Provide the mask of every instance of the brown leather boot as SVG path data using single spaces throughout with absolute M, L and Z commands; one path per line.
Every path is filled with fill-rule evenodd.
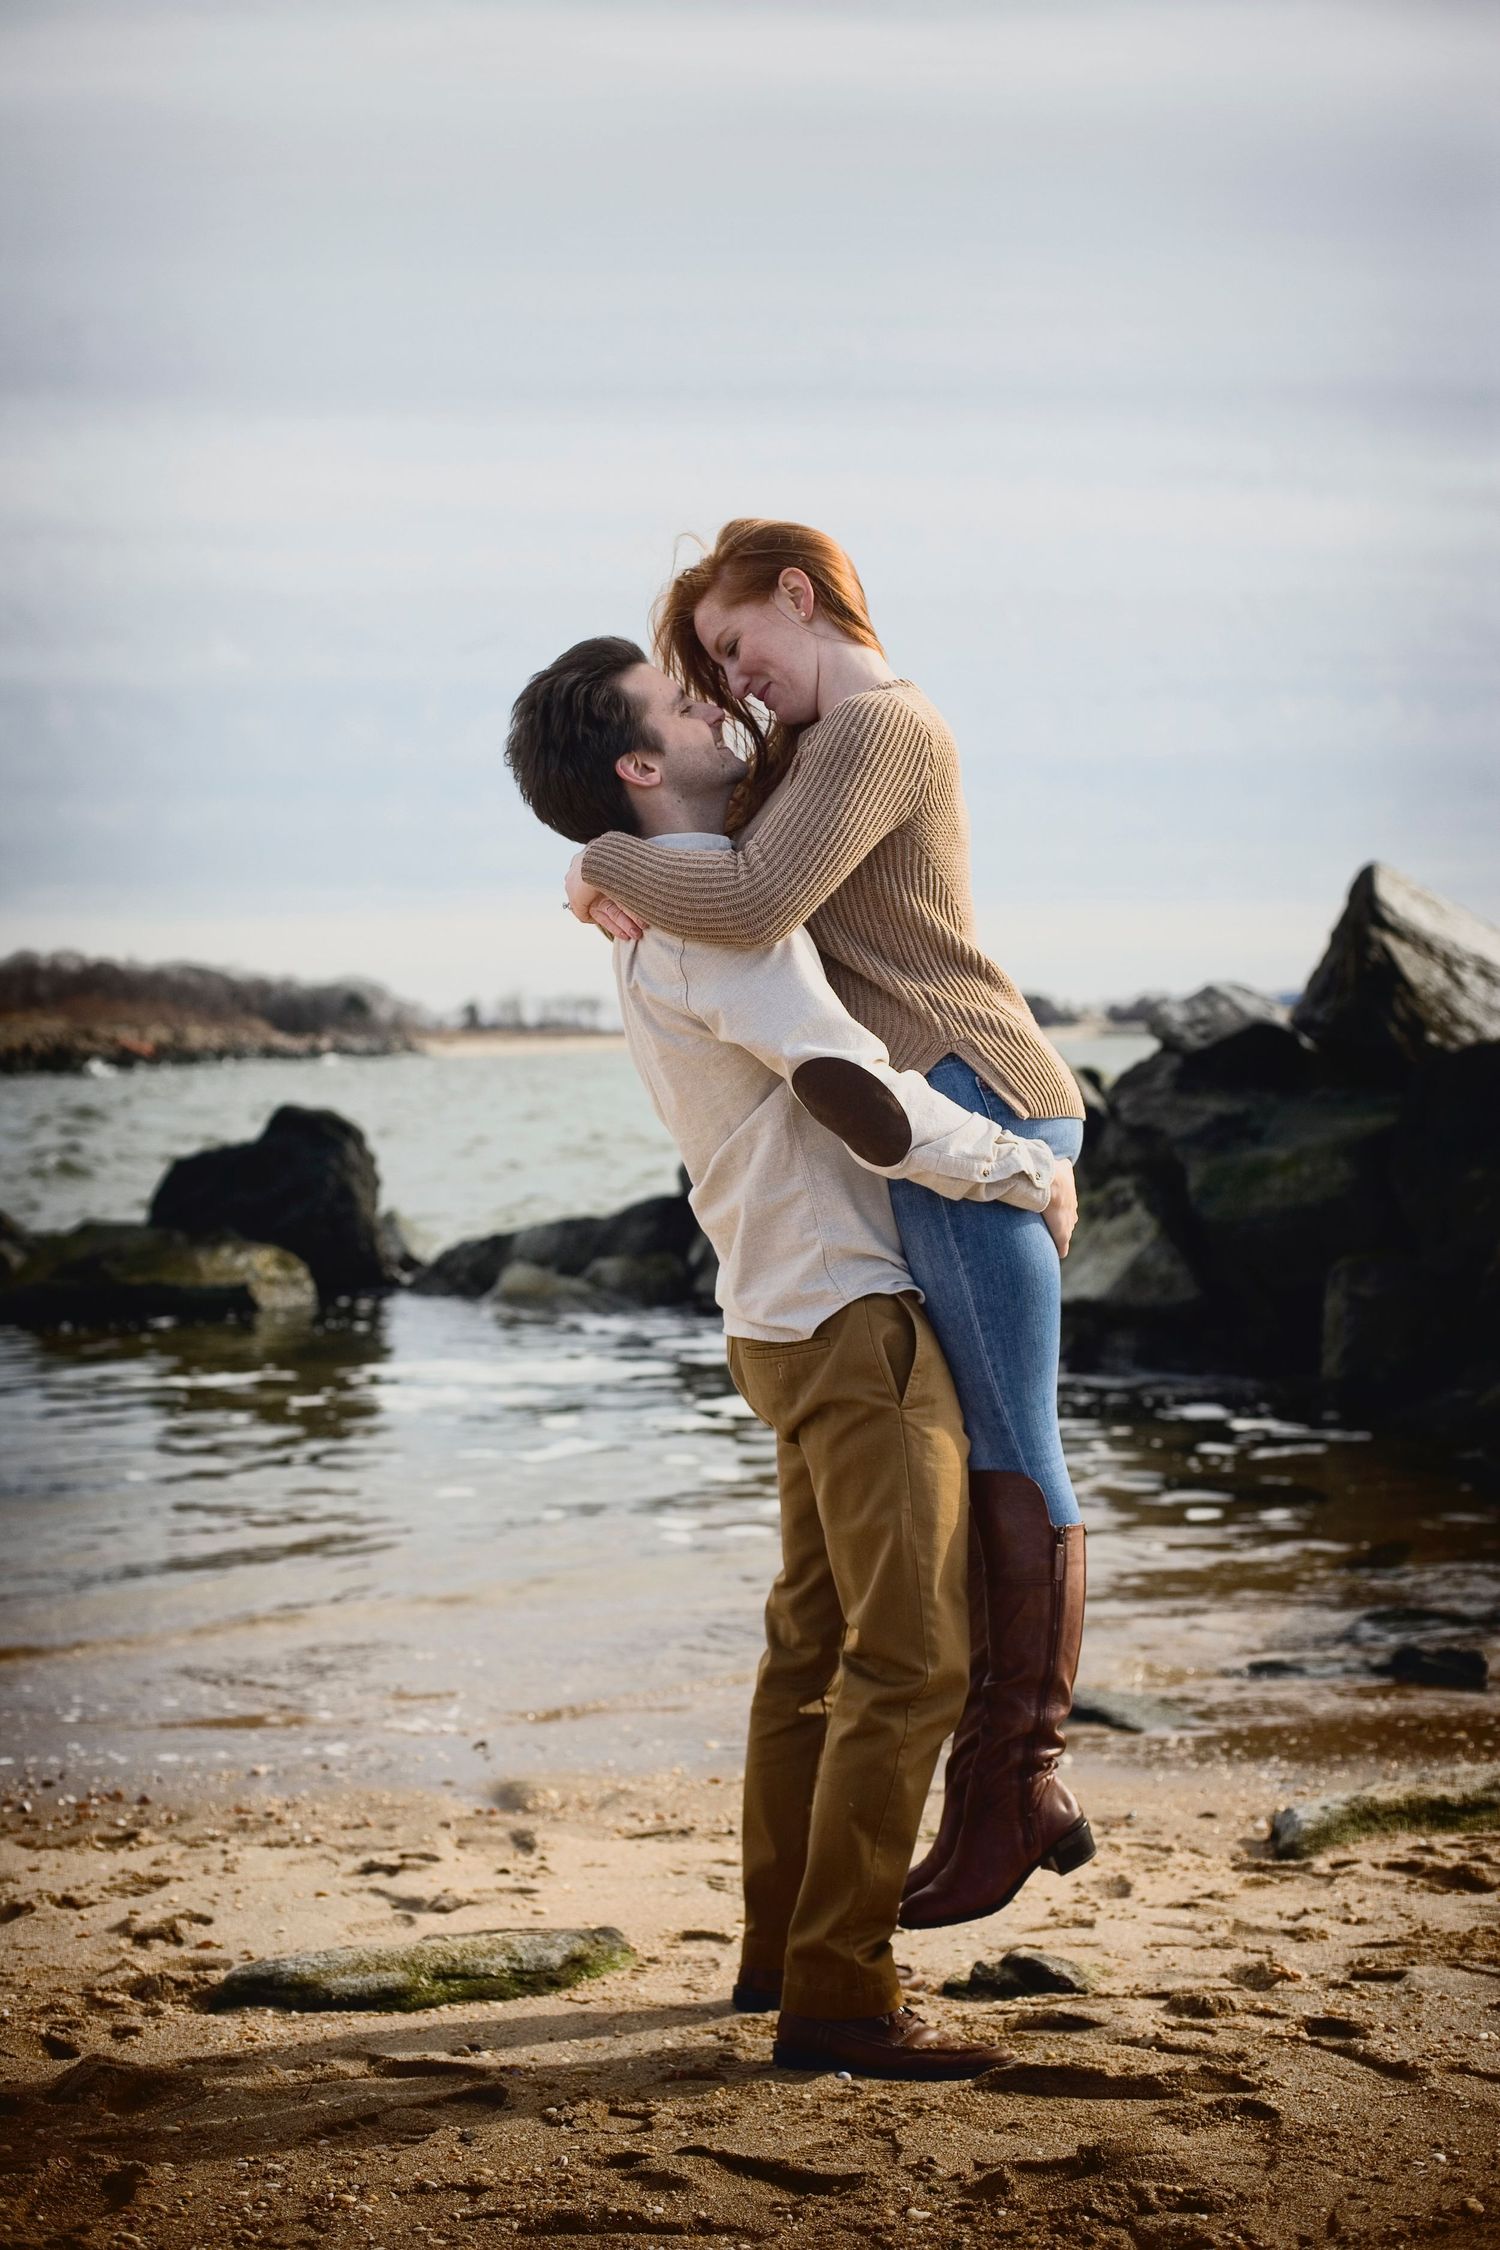
M 977 1744 L 969 1765 L 961 1831 L 952 1856 L 920 1890 L 903 1899 L 899 1920 L 907 1928 L 937 1927 L 984 1917 L 1009 1902 L 1038 1865 L 1068 1873 L 1095 1855 L 1089 1823 L 1056 1772 L 1081 1644 L 1085 1594 L 1085 1532 L 1081 1525 L 1056 1530 L 1048 1520 L 1043 1493 L 1033 1480 L 1013 1472 L 972 1471 L 969 1502 L 984 1554 L 989 1658 Z
M 983 1718 L 983 1690 L 988 1668 L 988 1641 L 983 1552 L 971 1505 L 968 1535 L 968 1586 L 970 1637 L 970 1673 L 966 1700 L 955 1731 L 944 1770 L 944 1798 L 937 1835 L 926 1855 L 910 1869 L 903 1888 L 903 1898 L 911 1896 L 931 1881 L 952 1856 L 961 1832 L 969 1773 L 979 1744 Z
M 868 2018 L 830 2019 L 809 2017 L 783 2012 L 779 2018 L 772 2060 L 779 2067 L 848 2071 L 852 2074 L 886 2079 L 945 2080 L 975 2077 L 991 2069 L 1010 2066 L 1018 2058 L 1009 2050 L 961 2043 L 946 2038 L 903 2005 L 888 2014 Z

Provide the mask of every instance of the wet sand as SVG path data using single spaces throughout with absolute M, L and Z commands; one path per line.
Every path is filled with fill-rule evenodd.
M 528 1779 L 460 1798 L 447 1790 L 72 1802 L 65 1782 L 0 1810 L 0 1914 L 5 1926 L 0 2238 L 18 2244 L 450 2244 L 486 2239 L 852 2243 L 1264 2244 L 1494 2242 L 1500 2223 L 1500 1834 L 1383 1837 L 1289 1866 L 1268 1858 L 1267 1815 L 1287 1800 L 1392 1775 L 1392 1753 L 1307 1754 L 1290 1789 L 1221 1738 L 1124 1738 L 1079 1729 L 1069 1770 L 1102 1843 L 1098 1860 L 1068 1880 L 1040 1874 L 990 1922 L 897 1940 L 910 1998 L 935 2020 L 1012 2046 L 1020 2068 L 976 2086 L 898 2087 L 772 2069 L 770 2019 L 729 2012 L 738 1912 L 736 1775 Z M 311 1946 L 607 1921 L 623 1928 L 638 1960 L 570 1993 L 405 2015 L 205 2012 L 201 1998 L 236 1961 Z M 942 1981 L 1018 1945 L 1040 1946 L 1088 1971 L 1093 1989 L 1081 1996 L 975 2003 L 941 1996 Z M 1438 1694 L 1424 1702 L 1429 1759 L 1463 1704 Z

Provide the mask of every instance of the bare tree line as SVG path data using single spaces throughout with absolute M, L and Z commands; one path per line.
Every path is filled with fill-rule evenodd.
M 253 1017 L 288 1035 L 411 1029 L 422 1020 L 422 1011 L 370 980 L 351 978 L 313 984 L 286 978 L 232 973 L 183 962 L 154 965 L 90 958 L 70 951 L 44 955 L 22 950 L 0 961 L 0 1016 L 27 1013 L 74 1012 L 87 1003 L 178 1009 L 207 1021 L 233 1021 Z

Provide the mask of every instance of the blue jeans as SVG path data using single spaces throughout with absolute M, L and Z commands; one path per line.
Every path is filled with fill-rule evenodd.
M 1020 1472 L 1037 1482 L 1054 1527 L 1079 1523 L 1081 1515 L 1063 1454 L 1057 1411 L 1061 1292 L 1059 1255 L 1041 1214 L 998 1202 L 953 1201 L 907 1181 L 895 1181 L 890 1194 L 906 1258 L 951 1371 L 969 1434 L 972 1469 Z M 929 1083 L 960 1106 L 988 1117 L 1021 1137 L 1043 1140 L 1059 1155 L 1075 1161 L 1082 1148 L 1083 1124 L 1077 1118 L 1023 1119 L 963 1061 L 949 1054 L 927 1074 Z

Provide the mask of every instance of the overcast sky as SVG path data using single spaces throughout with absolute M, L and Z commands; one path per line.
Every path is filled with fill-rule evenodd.
M 855 555 L 892 660 L 946 711 L 963 751 L 983 938 L 1027 989 L 1086 999 L 1233 975 L 1278 990 L 1302 983 L 1359 864 L 1376 856 L 1497 920 L 1496 272 L 1500 13 L 1443 0 L 1191 0 L 892 5 L 305 0 L 167 6 L 8 2 L 0 21 L 0 946 L 72 947 L 305 973 L 368 972 L 429 1003 L 607 987 L 608 949 L 558 911 L 566 847 L 519 806 L 500 759 L 508 704 L 530 671 L 586 632 L 639 632 L 681 535 L 741 513 L 793 514 L 831 530 Z

